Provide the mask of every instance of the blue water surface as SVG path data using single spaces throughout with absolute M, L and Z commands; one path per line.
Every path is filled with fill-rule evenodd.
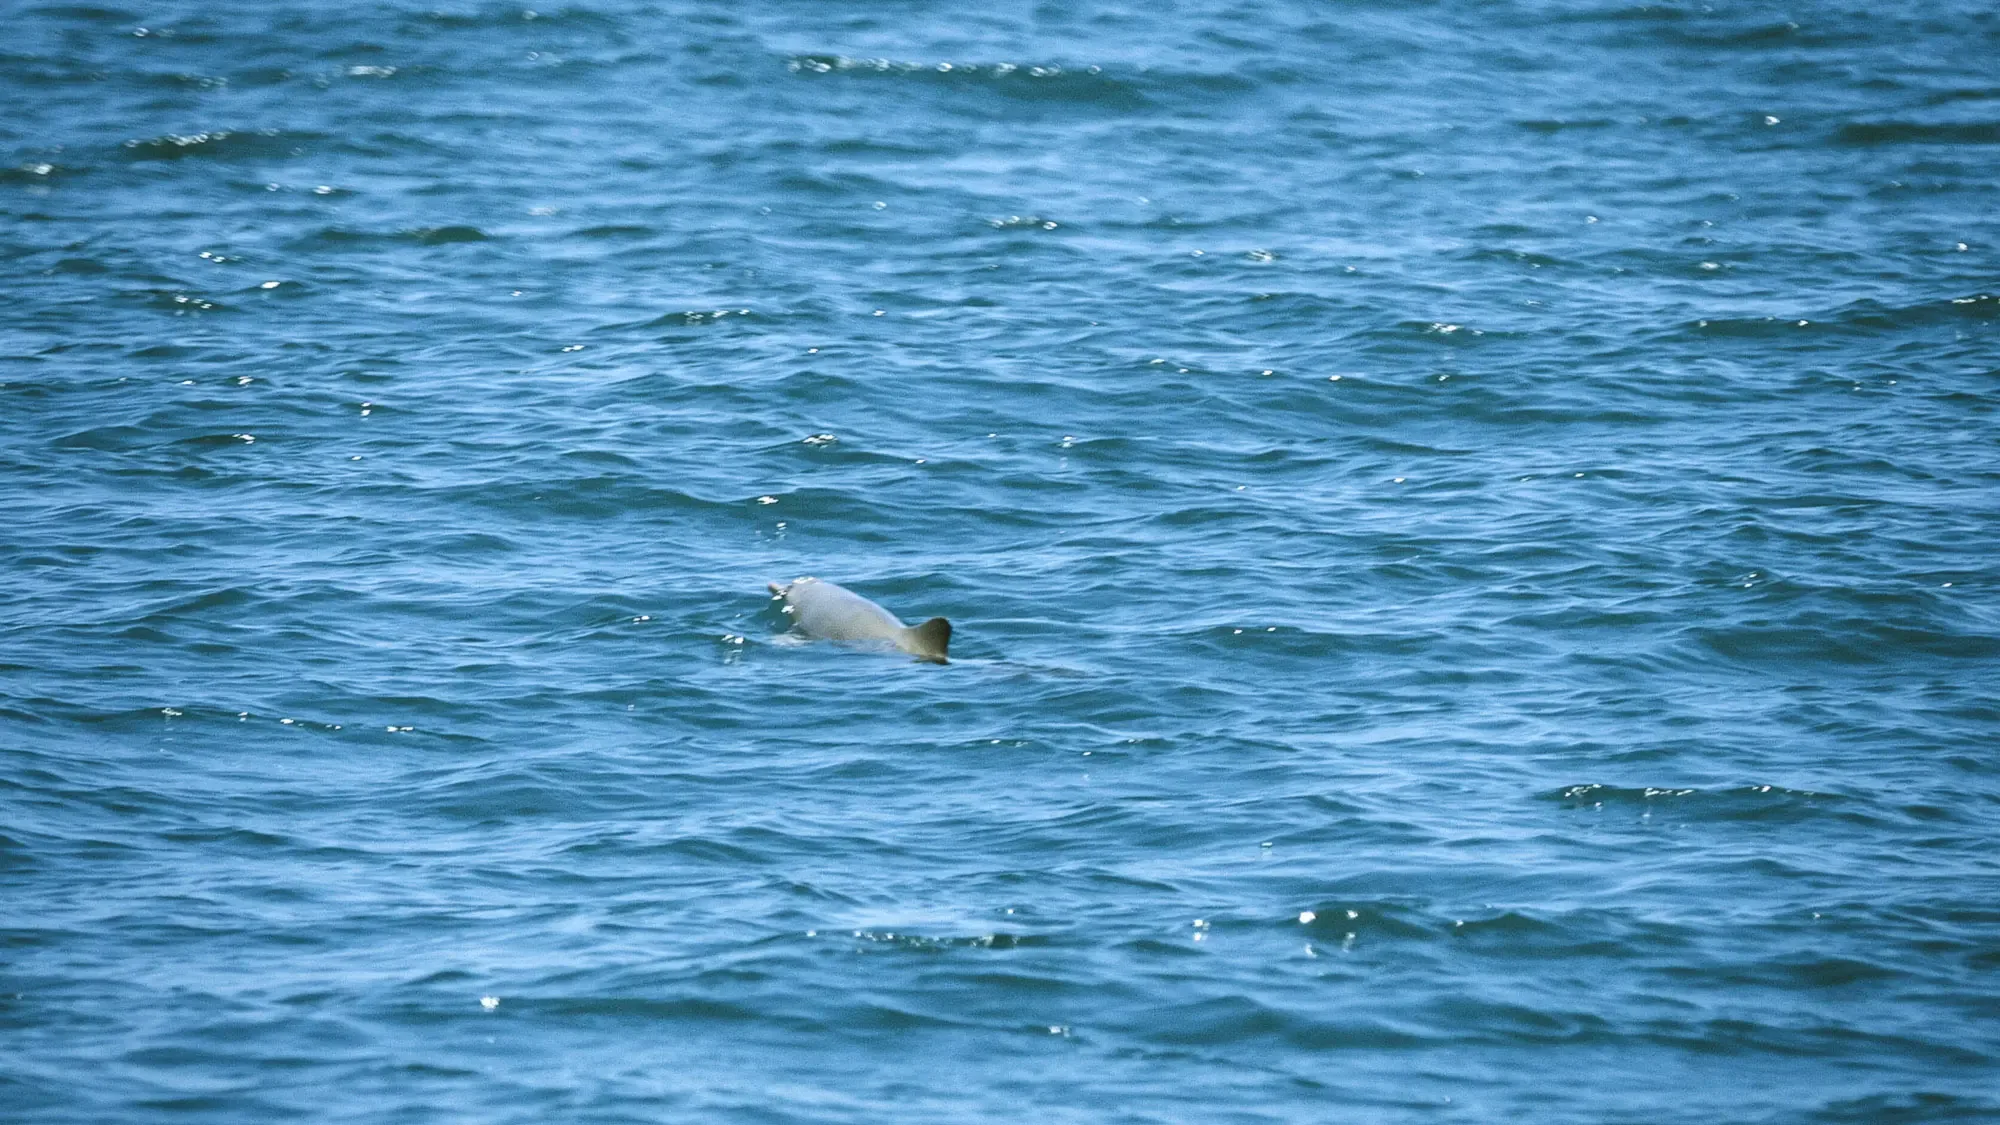
M 1927 1122 L 2000 1120 L 2000 17 L 1990 3 L 1540 2 L 771 3 L 151 0 L 137 7 L 25 2 L 0 12 L 0 515 L 0 1116 L 11 1122 L 1261 1122 Z M 763 585 L 813 573 L 957 630 L 947 667 L 791 638 Z

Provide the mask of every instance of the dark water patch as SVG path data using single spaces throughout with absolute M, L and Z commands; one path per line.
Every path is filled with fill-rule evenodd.
M 1475 262 L 1489 261 L 1530 270 L 1553 269 L 1563 268 L 1571 264 L 1554 256 L 1525 250 L 1502 248 L 1481 248 L 1465 251 L 1464 260 Z
M 464 242 L 486 241 L 490 236 L 476 227 L 461 225 L 448 225 L 438 227 L 418 228 L 404 233 L 404 237 L 409 237 L 419 244 L 428 246 Z
M 1719 657 L 1751 665 L 1776 664 L 1856 666 L 1876 665 L 1916 656 L 1979 661 L 2000 654 L 2000 635 L 1967 633 L 1944 629 L 1890 626 L 1869 619 L 1837 617 L 1821 621 L 1800 621 L 1795 623 L 1753 622 L 1732 626 L 1688 629 L 1687 635 L 1696 643 Z
M 1891 968 L 1860 959 L 1839 957 L 1827 958 L 1807 954 L 1770 963 L 1744 975 L 1743 983 L 1807 989 L 1836 988 L 1893 980 L 1905 975 Z
M 1501 1002 L 1470 997 L 1455 997 L 1434 1002 L 1429 1013 L 1432 1019 L 1445 1026 L 1461 1029 L 1458 1034 L 1469 1038 L 1529 1044 L 1550 1044 L 1564 1042 L 1598 1042 L 1615 1037 L 1614 1026 L 1610 1021 L 1593 1013 L 1556 1008 L 1546 1003 L 1535 1005 Z
M 1763 51 L 1786 47 L 1821 48 L 1854 45 L 1866 42 L 1866 32 L 1861 29 L 1847 30 L 1834 27 L 1831 20 L 1813 20 L 1803 24 L 1790 19 L 1772 22 L 1736 22 L 1725 16 L 1696 22 L 1670 21 L 1658 26 L 1663 41 L 1677 45 L 1707 49 L 1719 48 L 1749 51 Z
M 1925 123 L 1902 121 L 1856 122 L 1843 125 L 1835 132 L 1835 138 L 1841 144 L 1863 147 L 1903 144 L 1977 145 L 2000 143 L 2000 122 L 1971 122 Z
M 1834 1022 L 1805 1027 L 1739 1018 L 1718 1018 L 1700 1022 L 1656 1021 L 1644 1038 L 1694 1052 L 1724 1055 L 1752 1055 L 1799 1058 L 1838 1057 L 1864 1044 L 1882 1056 L 1919 1060 L 1930 1066 L 1978 1067 L 1991 1061 L 1983 1052 L 1962 1045 L 1903 1034 L 1873 1032 Z
M 1945 1122 L 1978 1122 L 1988 1120 L 2000 1113 L 2000 1100 L 1986 1097 L 1969 1097 L 1929 1091 L 1920 1091 L 1828 1100 L 1795 1120 L 1860 1125 L 1932 1125 Z
M 1532 132 L 1553 135 L 1567 131 L 1604 129 L 1616 126 L 1620 123 L 1609 119 L 1595 118 L 1587 119 L 1549 119 L 1525 120 L 1514 122 L 1517 126 Z
M 228 79 L 223 76 L 176 70 L 172 71 L 149 72 L 125 77 L 136 84 L 178 90 L 210 91 L 223 89 L 229 84 Z
M 100 427 L 67 435 L 56 439 L 52 444 L 59 449 L 93 450 L 109 452 L 142 448 L 159 443 L 160 438 L 157 433 L 141 427 L 127 426 Z
M 2000 100 L 2000 87 L 1990 86 L 1976 86 L 1941 90 L 1928 93 L 1923 99 L 1925 104 L 1938 105 L 1961 101 Z
M 169 843 L 180 845 L 209 845 L 226 852 L 234 850 L 254 853 L 293 846 L 296 842 L 286 837 L 238 827 L 210 828 L 186 829 L 161 833 L 159 838 Z
M 137 15 L 127 10 L 91 5 L 45 5 L 30 8 L 22 13 L 26 15 L 56 20 L 74 20 L 88 23 L 111 24 L 126 24 L 135 23 L 140 19 Z
M 479 228 L 466 225 L 448 225 L 435 227 L 420 227 L 391 231 L 375 231 L 338 227 L 323 228 L 305 236 L 301 241 L 303 248 L 323 247 L 362 246 L 392 247 L 396 244 L 431 246 L 488 241 L 491 237 Z
M 609 224 L 583 228 L 570 232 L 570 237 L 596 239 L 641 239 L 651 237 L 658 233 L 653 227 L 637 224 Z
M 1888 306 L 1873 300 L 1859 301 L 1837 312 L 1831 320 L 1844 328 L 1864 334 L 1872 334 L 1969 321 L 1976 322 L 2000 319 L 2000 294 L 1975 293 L 1898 307 Z
M 1808 332 L 1816 327 L 1811 317 L 1767 315 L 1749 318 L 1708 317 L 1684 324 L 1684 329 L 1692 334 L 1721 338 L 1758 339 L 1797 342 L 1812 339 Z M 1818 327 L 1819 333 L 1824 334 L 1824 325 Z
M 173 444 L 193 449 L 237 449 L 255 444 L 258 439 L 256 435 L 243 432 L 230 432 L 226 433 L 204 433 L 170 438 Z M 266 441 L 270 437 L 267 432 Z

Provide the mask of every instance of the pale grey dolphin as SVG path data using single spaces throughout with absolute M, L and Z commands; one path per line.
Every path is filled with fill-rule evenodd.
M 952 626 L 944 617 L 934 617 L 916 626 L 907 626 L 879 605 L 836 584 L 811 577 L 802 577 L 786 585 L 767 584 L 773 596 L 784 599 L 783 610 L 803 634 L 837 641 L 887 643 L 922 660 L 945 664 Z

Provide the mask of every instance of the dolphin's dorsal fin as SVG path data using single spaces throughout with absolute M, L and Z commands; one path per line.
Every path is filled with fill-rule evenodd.
M 942 617 L 934 617 L 922 623 L 905 629 L 907 641 L 906 649 L 923 659 L 945 664 L 952 628 L 948 620 Z

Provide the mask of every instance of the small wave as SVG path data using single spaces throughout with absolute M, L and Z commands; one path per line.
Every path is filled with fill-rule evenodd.
M 1390 344 L 1410 344 L 1419 342 L 1461 348 L 1476 346 L 1489 336 L 1499 340 L 1515 336 L 1519 333 L 1500 332 L 1446 320 L 1410 320 L 1397 321 L 1393 326 L 1364 331 L 1356 338 Z
M 440 499 L 477 508 L 516 514 L 540 507 L 550 497 L 559 497 L 564 510 L 578 516 L 606 516 L 639 513 L 669 513 L 704 514 L 715 517 L 742 511 L 739 501 L 703 499 L 677 489 L 648 485 L 623 475 L 599 475 L 587 477 L 545 478 L 494 481 L 451 486 L 432 493 Z
M 1339 900 L 1318 903 L 1286 925 L 1302 925 L 1308 935 L 1318 940 L 1335 943 L 1362 940 L 1437 938 L 1447 932 L 1449 925 L 1415 907 L 1388 901 Z
M 1678 21 L 1663 22 L 1660 34 L 1669 43 L 1703 49 L 1763 50 L 1775 47 L 1823 47 L 1863 44 L 1869 40 L 1864 30 L 1844 30 L 1832 25 L 1831 21 L 1817 21 L 1807 24 L 1789 20 L 1761 23 L 1742 23 L 1732 24 L 1709 20 L 1696 22 Z
M 102 452 L 116 452 L 142 448 L 157 441 L 158 435 L 145 427 L 130 425 L 112 425 L 88 428 L 55 438 L 52 443 L 53 448 L 65 450 L 92 450 Z
M 1553 13 L 1548 17 L 1558 22 L 1611 22 L 1615 23 L 1632 22 L 1646 23 L 1683 21 L 1692 18 L 1689 10 L 1673 4 L 1640 4 L 1590 9 L 1566 13 Z
M 622 324 L 607 325 L 601 330 L 666 328 L 673 327 L 700 327 L 753 316 L 753 310 L 748 308 L 717 308 L 713 309 L 691 309 L 682 311 L 663 313 L 649 320 Z
M 1971 320 L 2000 320 L 2000 294 L 1973 292 L 1964 296 L 1952 296 L 1903 304 L 1886 304 L 1868 297 L 1830 312 L 1805 312 L 1796 316 L 1707 316 L 1680 326 L 1680 332 L 1702 336 L 1727 336 L 1749 340 L 1797 340 L 1805 332 L 1828 332 L 1876 334 Z
M 739 1023 L 769 1020 L 770 1013 L 750 1005 L 694 997 L 663 999 L 608 996 L 583 996 L 579 997 L 508 997 L 507 1006 L 556 1017 L 601 1017 L 639 1021 L 647 1025 L 674 1024 L 700 1024 L 706 1022 Z
M 387 244 L 397 243 L 430 246 L 487 241 L 492 237 L 478 227 L 467 225 L 443 225 L 445 226 L 409 228 L 388 232 L 357 230 L 341 227 L 328 227 L 307 236 L 305 240 L 330 245 L 382 243 Z
M 1725 789 L 1702 789 L 1690 787 L 1627 787 L 1585 782 L 1541 794 L 1542 799 L 1556 802 L 1567 808 L 1620 808 L 1645 813 L 1670 813 L 1676 820 L 1701 821 L 1798 821 L 1831 812 L 1846 810 L 1861 815 L 1856 799 L 1842 795 L 1767 784 L 1746 785 Z
M 1004 932 L 959 936 L 938 936 L 886 930 L 856 929 L 825 935 L 923 953 L 941 953 L 959 949 L 1007 949 L 1045 947 L 1055 944 L 1052 939 L 1043 935 Z
M 1843 327 L 1870 332 L 1889 331 L 1969 320 L 1982 321 L 2000 320 L 2000 294 L 1981 293 L 1896 306 L 1870 300 L 1858 301 L 1835 314 L 1833 322 Z
M 1426 1036 L 1368 1017 L 1312 1014 L 1267 1004 L 1243 995 L 1231 995 L 1162 1008 L 1140 1019 L 1143 1039 L 1181 1047 L 1235 1045 L 1262 1040 L 1273 1041 L 1308 1050 L 1411 1048 L 1431 1042 Z
M 127 159 L 135 161 L 173 161 L 189 159 L 242 160 L 271 159 L 293 156 L 306 141 L 320 139 L 315 135 L 288 133 L 274 129 L 240 131 L 218 130 L 189 133 L 170 133 L 148 138 L 131 139 L 123 142 L 121 152 Z
M 139 290 L 127 291 L 120 295 L 129 300 L 134 300 L 145 307 L 179 316 L 202 313 L 227 311 L 230 307 L 211 297 L 198 293 L 175 289 L 150 288 Z
M 1566 266 L 1572 264 L 1564 259 L 1547 254 L 1507 247 L 1476 247 L 1463 252 L 1463 259 L 1469 261 L 1494 261 L 1523 266 L 1533 270 Z
M 1099 66 L 1068 67 L 1058 64 L 916 62 L 834 55 L 808 54 L 788 57 L 785 67 L 794 74 L 897 78 L 939 87 L 990 90 L 1015 99 L 1073 103 L 1130 112 L 1153 104 L 1136 83 L 1107 73 Z
M 617 17 L 586 7 L 567 6 L 547 9 L 516 4 L 484 5 L 473 11 L 428 10 L 407 17 L 411 23 L 443 29 L 456 30 L 499 28 L 516 28 L 531 31 L 552 27 L 616 30 L 624 26 Z
M 0 184 L 18 184 L 37 185 L 53 183 L 77 174 L 81 170 L 72 166 L 41 160 L 31 160 L 11 168 L 0 168 Z

